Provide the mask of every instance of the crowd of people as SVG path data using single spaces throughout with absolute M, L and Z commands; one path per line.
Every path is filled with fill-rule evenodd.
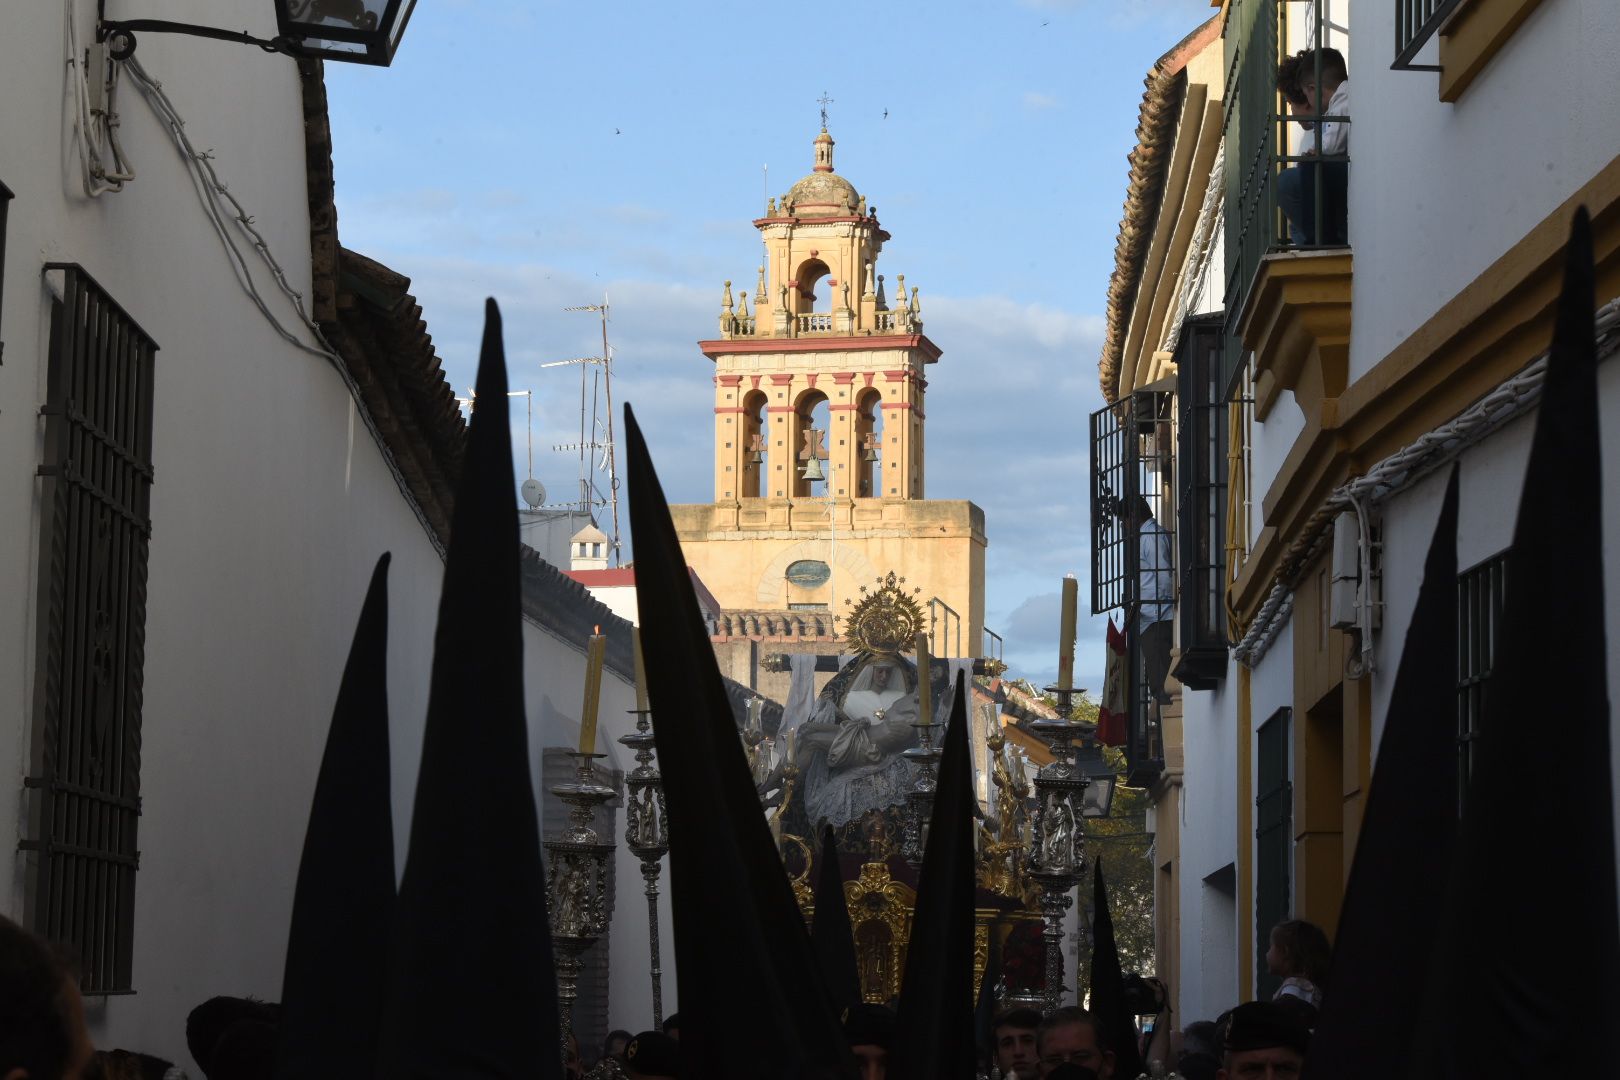
M 1273 927 L 1265 960 L 1270 975 L 1281 981 L 1272 1000 L 1243 1003 L 1212 1021 L 1193 1022 L 1166 1038 L 1167 1012 L 1158 1016 L 1158 1039 L 1136 1048 L 1138 1057 L 1162 1062 L 1185 1080 L 1288 1080 L 1299 1075 L 1322 998 L 1330 950 L 1324 931 L 1307 921 L 1291 920 Z M 170 1060 L 125 1050 L 97 1051 L 92 1047 L 72 966 L 42 941 L 0 916 L 0 1080 L 184 1080 L 186 1074 Z M 1003 1080 L 1133 1080 L 1116 1072 L 1118 1055 L 1092 1014 L 1072 1005 L 1043 1016 L 1031 1007 L 1013 1007 L 995 1016 L 979 1067 L 982 1075 Z M 193 1008 L 184 1026 L 188 1050 L 205 1080 L 272 1080 L 281 1008 L 275 1003 L 222 995 Z M 612 1030 L 595 1056 L 588 1061 L 571 1035 L 564 1070 L 571 1080 L 677 1080 L 684 1075 L 679 1054 L 680 1014 L 671 1014 L 656 1031 Z M 897 1014 L 884 1005 L 862 1003 L 842 1011 L 843 1030 L 861 1080 L 885 1080 Z

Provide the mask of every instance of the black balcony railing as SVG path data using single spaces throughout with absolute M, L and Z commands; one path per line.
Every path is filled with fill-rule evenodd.
M 1307 48 L 1315 51 L 1305 66 L 1315 85 L 1324 88 L 1323 48 L 1344 44 L 1343 33 L 1331 33 L 1324 0 L 1232 0 L 1225 32 L 1229 66 L 1226 80 L 1224 129 L 1227 159 L 1225 231 L 1226 275 L 1225 307 L 1229 336 L 1222 381 L 1230 393 L 1243 350 L 1234 332 L 1264 256 L 1280 251 L 1343 248 L 1348 242 L 1349 149 L 1321 153 L 1326 126 L 1348 124 L 1350 116 L 1332 113 L 1325 93 L 1314 107 L 1285 100 L 1276 83 L 1290 18 L 1305 18 Z M 1292 221 L 1283 211 L 1290 198 L 1295 209 Z M 1308 142 L 1304 154 L 1291 151 L 1296 142 Z
M 1391 66 L 1393 70 L 1426 71 L 1438 71 L 1439 65 L 1412 63 L 1416 57 L 1450 16 L 1464 0 L 1395 0 L 1395 59 Z

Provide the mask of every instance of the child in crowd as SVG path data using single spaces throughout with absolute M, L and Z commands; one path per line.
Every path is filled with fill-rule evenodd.
M 1331 953 L 1327 937 L 1320 927 L 1302 920 L 1291 920 L 1275 925 L 1270 934 L 1270 945 L 1265 957 L 1268 970 L 1272 975 L 1282 977 L 1283 981 L 1272 1000 L 1281 1000 L 1286 997 L 1296 997 L 1318 1010 L 1321 1005 L 1321 989 L 1325 984 Z

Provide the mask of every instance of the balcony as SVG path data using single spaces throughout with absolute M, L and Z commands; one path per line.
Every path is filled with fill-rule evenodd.
M 1227 27 L 1229 66 L 1226 97 L 1227 193 L 1226 232 L 1227 287 L 1225 309 L 1234 321 L 1243 310 L 1266 256 L 1282 252 L 1348 248 L 1347 196 L 1349 179 L 1348 116 L 1328 112 L 1331 101 L 1288 100 L 1279 88 L 1277 57 L 1287 51 L 1280 44 L 1301 44 L 1315 55 L 1301 66 L 1300 75 L 1324 90 L 1334 76 L 1324 69 L 1323 50 L 1341 51 L 1348 41 L 1324 16 L 1324 0 L 1234 0 Z M 1289 35 L 1289 21 L 1303 19 L 1305 33 Z
M 861 302 L 860 308 L 823 312 L 792 313 L 769 309 L 726 311 L 720 315 L 720 335 L 722 340 L 741 340 L 771 338 L 809 338 L 841 336 L 902 335 L 922 333 L 923 321 L 917 309 L 906 304 L 896 308 L 879 307 L 873 298 L 869 297 Z
M 1225 131 L 1227 150 L 1226 273 L 1227 344 L 1223 356 L 1222 386 L 1230 394 L 1247 354 L 1253 352 L 1257 419 L 1263 420 L 1284 389 L 1293 391 L 1308 420 L 1321 420 L 1325 402 L 1342 392 L 1348 350 L 1351 267 L 1348 212 L 1350 169 L 1349 111 L 1334 114 L 1328 88 L 1338 84 L 1334 67 L 1349 44 L 1344 32 L 1325 16 L 1325 0 L 1234 0 L 1227 26 L 1229 66 Z M 1292 52 L 1301 45 L 1303 58 L 1284 92 L 1277 57 Z M 1302 84 L 1321 93 L 1306 95 Z

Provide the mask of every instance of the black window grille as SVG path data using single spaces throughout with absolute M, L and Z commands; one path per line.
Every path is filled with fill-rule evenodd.
M 1395 58 L 1391 66 L 1393 70 L 1439 71 L 1439 65 L 1413 63 L 1414 59 L 1460 4 L 1463 0 L 1394 0 L 1395 16 Z
M 1174 402 L 1174 378 L 1141 388 L 1090 417 L 1091 460 L 1092 614 L 1119 610 L 1128 645 L 1126 783 L 1132 786 L 1148 786 L 1162 769 L 1163 749 L 1158 713 L 1164 701 L 1174 614 L 1174 510 L 1169 496 L 1173 489 L 1174 455 L 1171 412 Z
M 1493 673 L 1497 634 L 1501 625 L 1507 573 L 1507 553 L 1503 552 L 1459 574 L 1458 623 L 1457 734 L 1458 756 L 1457 786 L 1459 818 L 1465 810 L 1475 757 L 1475 745 L 1480 736 L 1489 684 Z
M 1265 961 L 1271 928 L 1289 918 L 1292 842 L 1292 792 L 1289 767 L 1291 708 L 1279 709 L 1260 726 L 1257 738 L 1257 779 L 1255 849 L 1256 881 L 1255 919 L 1256 975 L 1256 997 L 1269 1001 L 1280 985 L 1280 979 L 1268 973 Z
M 1183 686 L 1196 690 L 1215 689 L 1226 670 L 1225 569 L 1229 451 L 1229 406 L 1222 390 L 1223 314 L 1218 313 L 1187 320 L 1178 347 L 1178 506 L 1180 659 L 1174 674 Z
M 145 609 L 149 541 L 154 358 L 158 347 L 80 266 L 50 263 L 45 270 L 62 274 L 61 298 L 53 302 L 42 466 L 44 518 L 35 732 L 28 831 L 20 847 L 31 854 L 31 925 L 42 936 L 69 946 L 79 958 L 83 990 L 98 995 L 132 990 L 132 933 L 138 846 Z

